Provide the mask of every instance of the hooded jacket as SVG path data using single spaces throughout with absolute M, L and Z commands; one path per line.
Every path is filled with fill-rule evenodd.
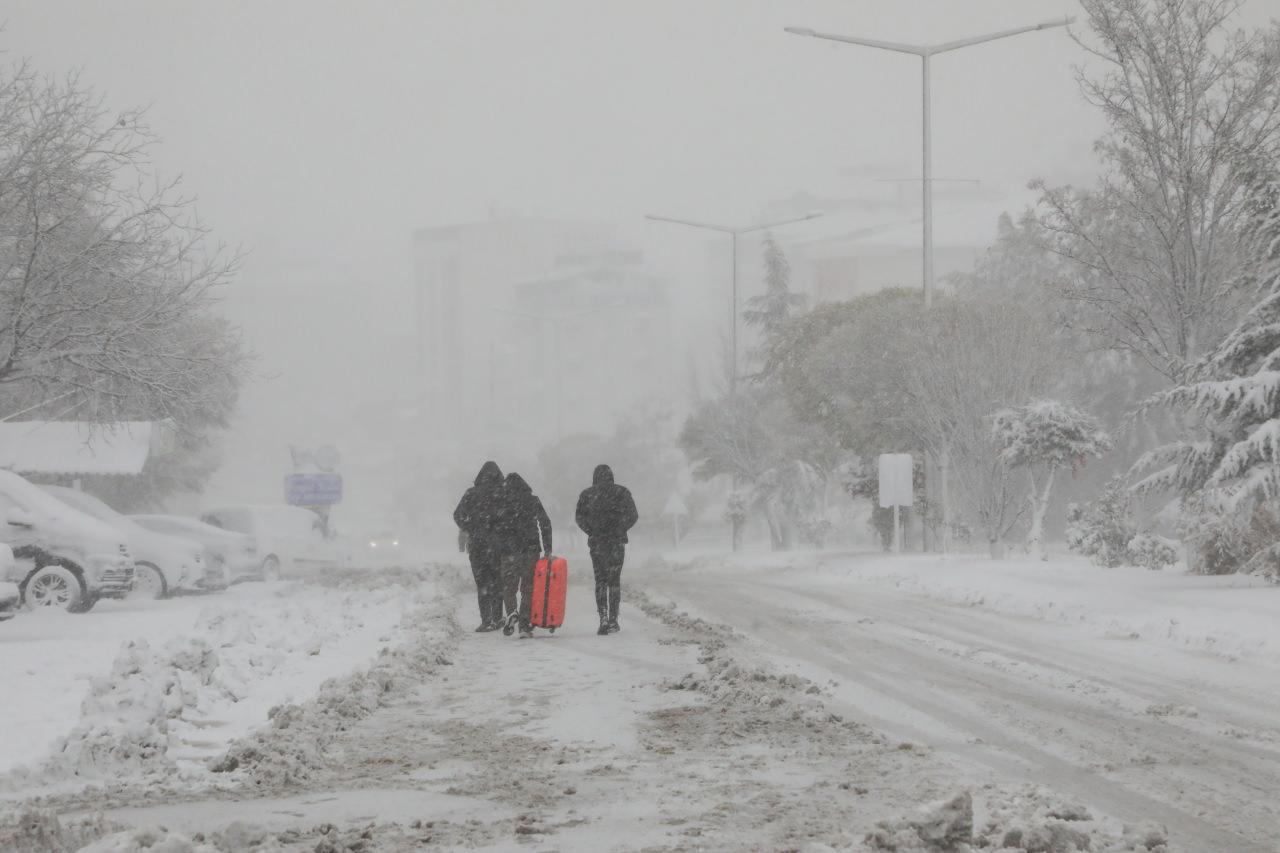
M 467 489 L 456 508 L 453 516 L 456 524 L 467 536 L 469 549 L 492 547 L 497 542 L 499 517 L 503 492 L 503 476 L 497 464 L 492 461 L 486 461 L 475 478 L 473 486 Z
M 498 524 L 500 545 L 504 553 L 520 555 L 550 553 L 552 549 L 552 525 L 540 499 L 533 492 L 528 483 L 518 473 L 509 473 L 503 485 Z
M 612 470 L 608 465 L 601 464 L 596 467 L 593 476 L 593 484 L 582 492 L 577 503 L 576 514 L 577 525 L 587 534 L 589 544 L 616 543 L 627 543 L 629 531 L 638 520 L 638 514 L 632 495 L 628 489 L 614 482 Z

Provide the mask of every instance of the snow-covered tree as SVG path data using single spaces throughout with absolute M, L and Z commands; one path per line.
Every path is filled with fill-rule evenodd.
M 28 409 L 34 416 L 55 417 L 68 413 L 85 420 L 172 418 L 182 430 L 226 420 L 247 364 L 237 333 L 213 313 L 216 290 L 234 274 L 238 258 L 206 244 L 207 233 L 194 214 L 193 201 L 181 194 L 177 181 L 159 181 L 148 168 L 149 147 L 155 141 L 140 112 L 113 113 L 74 77 L 62 82 L 41 77 L 23 65 L 0 75 L 0 416 Z
M 1088 28 L 1078 39 L 1093 61 L 1080 71 L 1079 84 L 1085 98 L 1101 110 L 1109 128 L 1095 147 L 1103 168 L 1096 188 L 1041 187 L 1040 219 L 1046 245 L 1072 263 L 1073 272 L 1058 281 L 1059 290 L 1075 307 L 1072 320 L 1109 347 L 1132 354 L 1175 381 L 1185 366 L 1213 347 L 1248 307 L 1252 299 L 1233 284 L 1241 259 L 1239 239 L 1250 165 L 1274 158 L 1280 141 L 1280 40 L 1276 28 L 1250 33 L 1231 31 L 1230 21 L 1242 0 L 1082 0 Z
M 1025 468 L 1029 477 L 1029 503 L 1031 514 L 1027 543 L 1029 552 L 1034 559 L 1044 559 L 1042 538 L 1045 519 L 1056 475 L 1063 467 L 1082 468 L 1088 458 L 1099 456 L 1112 448 L 1112 440 L 1093 417 L 1059 401 L 1045 400 L 998 412 L 994 417 L 993 434 L 1002 459 L 1013 468 Z
M 765 292 L 748 300 L 746 309 L 741 314 L 746 325 L 759 327 L 763 333 L 766 343 L 780 333 L 791 315 L 805 305 L 804 295 L 792 292 L 790 288 L 790 264 L 784 252 L 770 232 L 764 238 L 763 258 L 764 264 Z
M 1218 543 L 1207 547 L 1237 556 L 1236 569 L 1280 579 L 1280 471 L 1280 181 L 1260 181 L 1253 194 L 1253 220 L 1248 232 L 1253 259 L 1241 288 L 1259 288 L 1265 295 L 1239 326 L 1187 373 L 1184 382 L 1147 400 L 1140 411 L 1166 407 L 1190 416 L 1196 429 L 1188 438 L 1162 446 L 1144 456 L 1135 468 L 1148 475 L 1134 487 L 1140 492 L 1177 491 L 1191 507 L 1199 506 L 1212 521 L 1210 527 L 1233 526 L 1240 544 L 1224 551 Z M 1200 524 L 1204 540 L 1219 543 L 1223 536 Z M 1201 548 L 1192 557 L 1191 568 L 1199 571 L 1207 550 Z M 1214 570 L 1221 571 L 1223 562 L 1218 558 Z

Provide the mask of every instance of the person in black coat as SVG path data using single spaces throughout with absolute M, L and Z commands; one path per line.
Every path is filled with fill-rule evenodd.
M 526 481 L 518 473 L 509 473 L 504 483 L 498 527 L 503 557 L 502 570 L 503 601 L 508 615 L 503 631 L 509 636 L 513 632 L 518 618 L 521 639 L 532 637 L 531 602 L 534 569 L 539 557 L 550 554 L 552 549 L 552 526 L 545 508 Z M 519 594 L 517 611 L 517 590 Z
M 475 478 L 474 485 L 466 490 L 454 512 L 454 519 L 465 539 L 466 546 L 476 585 L 481 622 L 476 632 L 496 631 L 502 624 L 502 597 L 500 576 L 501 546 L 498 530 L 499 513 L 503 489 L 503 475 L 495 461 L 486 461 Z
M 586 534 L 595 577 L 595 594 L 600 623 L 598 635 L 619 632 L 618 617 L 621 593 L 620 579 L 629 532 L 639 518 L 632 495 L 628 489 L 614 482 L 612 470 L 608 465 L 601 464 L 594 469 L 593 485 L 581 492 L 576 509 L 576 522 Z

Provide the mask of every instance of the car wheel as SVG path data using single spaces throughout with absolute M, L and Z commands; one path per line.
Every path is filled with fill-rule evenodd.
M 262 566 L 262 573 L 264 581 L 278 581 L 281 576 L 281 566 L 279 558 L 273 554 L 267 556 L 264 560 Z
M 83 612 L 92 606 L 92 601 L 87 594 L 82 580 L 70 569 L 60 565 L 47 565 L 39 568 L 22 583 L 21 591 L 23 603 L 30 609 L 45 608 L 57 608 L 72 612 Z
M 137 562 L 135 566 L 133 582 L 129 597 L 138 600 L 157 600 L 167 597 L 168 592 L 166 580 L 158 567 L 151 563 Z

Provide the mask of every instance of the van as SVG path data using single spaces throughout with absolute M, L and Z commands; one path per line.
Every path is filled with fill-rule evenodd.
M 213 526 L 252 537 L 262 558 L 261 572 L 267 580 L 277 579 L 284 573 L 297 573 L 316 568 L 331 568 L 344 562 L 335 544 L 325 536 L 322 521 L 316 513 L 305 508 L 293 506 L 255 506 L 243 505 L 211 509 L 202 514 L 200 520 Z

